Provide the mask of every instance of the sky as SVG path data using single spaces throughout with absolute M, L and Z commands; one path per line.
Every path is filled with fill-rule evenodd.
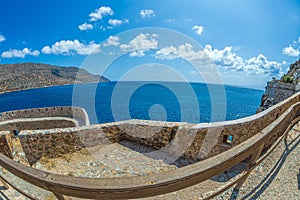
M 279 0 L 229 0 L 225 1 L 213 0 L 175 0 L 87 0 L 58 0 L 45 1 L 35 0 L 11 0 L 1 2 L 0 11 L 0 63 L 4 64 L 28 62 L 35 62 L 63 66 L 75 66 L 85 68 L 92 72 L 103 75 L 112 80 L 138 80 L 153 79 L 171 81 L 183 80 L 193 82 L 223 83 L 245 87 L 263 89 L 267 82 L 274 77 L 278 78 L 288 71 L 289 65 L 300 59 L 300 0 L 283 1 Z

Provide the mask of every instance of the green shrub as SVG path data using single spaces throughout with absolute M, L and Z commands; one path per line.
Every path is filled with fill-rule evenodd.
M 284 77 L 283 75 L 282 81 L 285 83 L 293 83 L 294 80 L 292 76 L 286 75 Z

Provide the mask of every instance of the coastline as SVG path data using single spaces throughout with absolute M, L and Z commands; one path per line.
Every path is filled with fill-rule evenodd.
M 9 93 L 14 92 L 27 91 L 25 90 L 38 89 L 47 88 L 59 86 L 68 86 L 75 85 L 88 84 L 97 83 L 101 83 L 104 81 L 99 81 L 97 82 L 89 82 L 81 83 L 77 83 L 69 84 L 71 83 L 64 84 L 50 85 L 39 87 L 33 87 L 21 89 L 16 90 L 4 91 L 5 92 L 0 91 L 0 95 Z
M 48 87 L 63 86 L 74 85 L 89 84 L 94 83 L 111 82 L 119 82 L 117 81 L 112 81 L 108 80 L 110 81 L 106 81 L 90 82 L 72 83 L 60 84 L 48 85 L 40 87 L 32 87 L 21 89 L 12 90 L 6 91 L 0 91 L 0 95 L 7 93 L 23 91 L 33 89 L 50 88 Z M 261 89 L 252 88 L 242 87 L 244 86 L 230 85 L 225 84 L 222 86 L 226 87 L 226 86 L 230 87 L 241 88 L 253 90 L 257 90 L 264 91 Z M 205 84 L 207 83 L 197 82 L 189 82 L 192 84 Z M 143 81 L 120 81 L 123 82 L 145 82 Z M 211 85 L 215 85 L 219 86 L 221 84 L 209 84 Z M 165 82 L 163 81 L 157 81 L 160 82 Z M 180 83 L 182 82 L 177 82 Z M 176 83 L 175 81 L 174 83 Z

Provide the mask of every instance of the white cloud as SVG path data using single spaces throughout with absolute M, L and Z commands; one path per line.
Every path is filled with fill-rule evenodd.
M 201 35 L 203 31 L 204 27 L 202 26 L 198 26 L 196 25 L 192 27 L 192 31 L 193 30 L 197 33 L 195 34 Z
M 72 41 L 70 40 L 63 40 L 58 42 L 57 42 L 50 47 L 51 46 L 45 46 L 42 50 L 43 53 L 46 54 L 66 55 L 71 55 L 75 53 L 81 55 L 87 55 L 94 54 L 100 52 L 100 44 L 97 44 L 93 42 L 91 42 L 88 44 L 84 44 L 80 42 L 77 40 Z
M 276 75 L 280 74 L 282 70 L 281 65 L 280 63 L 273 61 L 268 61 L 268 60 L 265 55 L 260 54 L 256 57 L 254 57 L 249 59 L 245 61 L 246 65 L 244 67 L 244 71 L 250 74 L 265 74 Z
M 22 49 L 24 50 L 20 50 L 12 49 L 8 51 L 3 52 L 1 55 L 2 58 L 15 58 L 13 57 L 20 58 L 24 58 L 28 55 L 35 56 L 35 57 L 39 55 L 41 53 L 37 50 L 31 51 L 30 49 L 26 48 Z
M 282 63 L 279 63 L 275 61 L 269 61 L 265 55 L 261 54 L 260 54 L 256 57 L 251 58 L 245 61 L 242 57 L 238 56 L 232 47 L 226 47 L 222 50 L 214 49 L 209 45 L 206 45 L 204 49 L 214 63 L 219 66 L 223 67 L 226 69 L 234 71 L 240 71 L 244 72 L 248 74 L 257 74 L 255 75 L 263 74 L 273 76 L 277 76 L 282 74 Z
M 218 66 L 227 70 L 236 71 L 240 71 L 244 72 L 248 74 L 263 74 L 272 76 L 276 76 L 282 74 L 282 64 L 275 61 L 269 61 L 265 56 L 261 54 L 248 60 L 245 60 L 241 57 L 236 54 L 234 49 L 230 45 L 221 50 L 217 49 L 213 49 L 211 45 L 206 45 L 203 50 L 197 51 L 194 50 L 192 45 L 188 43 L 176 47 L 172 46 L 161 49 L 156 52 L 155 57 L 159 59 L 165 59 L 170 60 L 178 58 L 182 58 L 199 66 L 205 66 L 205 64 L 211 63 L 211 62 Z
M 6 39 L 1 33 L 0 35 L 0 42 L 2 42 L 6 40 Z
M 298 49 L 296 49 L 290 45 L 288 46 L 290 47 L 287 47 L 283 48 L 282 53 L 288 56 L 296 57 L 300 55 L 300 50 Z
M 113 26 L 117 26 L 125 23 L 129 23 L 129 20 L 127 19 L 123 20 L 113 19 L 109 19 L 108 23 Z
M 299 36 L 298 40 L 294 40 L 293 43 L 294 44 L 300 43 L 300 38 Z
M 169 46 L 171 47 L 166 47 L 157 51 L 156 54 L 156 58 L 164 60 L 171 60 L 177 58 L 181 57 L 180 56 L 178 53 L 177 48 L 173 46 Z
M 296 42 L 294 39 L 293 44 L 290 44 L 289 46 L 282 49 L 282 53 L 285 55 L 293 57 L 296 57 L 300 55 L 300 36 Z
M 120 44 L 120 38 L 116 36 L 110 36 L 107 41 L 102 45 L 106 47 L 109 46 L 119 46 Z
M 183 44 L 185 45 L 181 45 L 177 47 L 172 46 L 160 49 L 160 50 L 156 52 L 156 58 L 165 60 L 163 59 L 171 60 L 177 58 L 182 58 L 189 61 L 197 62 L 201 62 L 206 60 L 205 53 L 204 51 L 198 51 L 198 52 L 193 50 L 193 46 L 191 44 L 187 43 Z
M 84 23 L 78 26 L 78 27 L 81 31 L 88 30 L 92 30 L 93 29 L 93 25 L 92 24 Z
M 141 57 L 145 56 L 145 51 L 141 50 L 135 50 L 137 51 L 130 52 L 129 55 L 131 57 Z
M 120 47 L 121 51 L 126 52 L 130 52 L 129 56 L 130 55 L 132 57 L 136 56 L 141 57 L 145 55 L 144 53 L 152 49 L 156 49 L 158 45 L 157 35 L 155 34 L 145 34 L 141 33 L 133 39 L 127 44 L 121 44 Z
M 145 9 L 140 11 L 140 15 L 142 18 L 151 17 L 155 17 L 155 14 L 153 9 Z
M 102 7 L 101 7 L 96 10 L 95 11 L 95 12 L 89 14 L 90 20 L 91 21 L 96 21 L 101 20 L 104 16 L 109 15 L 113 15 L 114 12 L 113 11 L 110 7 L 106 7 L 104 6 Z

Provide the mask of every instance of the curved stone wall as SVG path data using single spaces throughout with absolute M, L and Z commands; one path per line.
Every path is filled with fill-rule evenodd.
M 46 118 L 29 118 L 10 120 L 2 122 L 0 122 L 0 130 L 13 131 L 15 131 L 14 130 L 18 132 L 22 130 L 32 130 L 47 129 L 60 128 L 75 127 L 79 127 L 78 123 L 75 119 L 58 117 L 48 117 Z
M 39 108 L 20 110 L 4 112 L 0 113 L 0 122 L 17 119 L 24 118 L 33 118 L 52 117 L 58 117 L 73 118 L 77 120 L 79 124 L 79 126 L 83 126 L 90 125 L 89 119 L 87 114 L 85 110 L 84 109 L 75 107 L 60 106 L 58 107 L 53 107 Z
M 292 105 L 300 101 L 299 93 L 294 95 L 282 102 L 262 112 L 252 116 L 232 121 L 196 124 L 134 120 L 80 127 L 48 130 L 21 131 L 18 136 L 28 159 L 32 163 L 36 162 L 40 157 L 54 157 L 79 150 L 85 147 L 117 142 L 124 140 L 130 140 L 145 145 L 149 145 L 156 149 L 162 149 L 171 153 L 180 152 L 185 156 L 197 160 L 202 160 L 208 158 L 225 151 L 243 142 L 261 131 L 266 127 L 277 119 Z M 269 138 L 269 144 L 264 145 L 266 147 L 270 146 L 279 135 L 274 134 L 274 137 Z M 230 143 L 226 143 L 223 139 L 230 135 L 233 139 Z M 289 119 L 285 119 L 284 123 L 290 123 Z M 298 115 L 300 111 L 295 111 L 294 115 Z

